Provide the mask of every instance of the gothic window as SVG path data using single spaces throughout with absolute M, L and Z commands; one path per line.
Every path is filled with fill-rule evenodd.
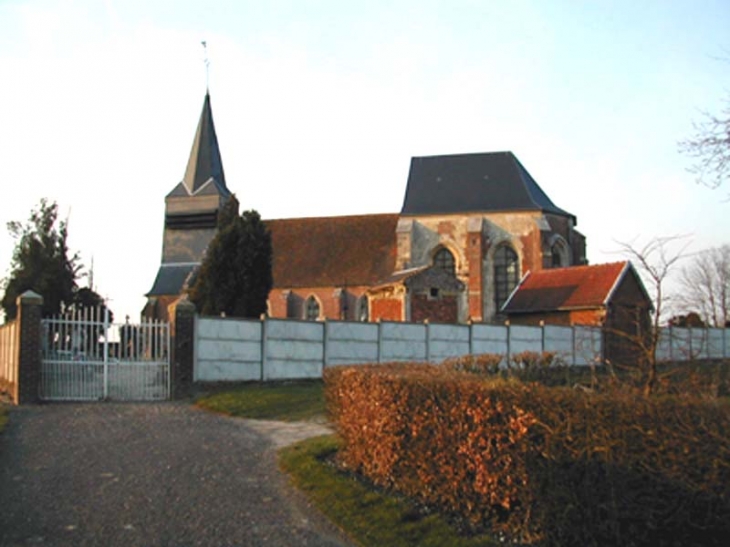
M 362 295 L 358 301 L 357 316 L 357 321 L 365 322 L 369 320 L 369 304 L 367 295 Z
M 435 254 L 433 259 L 433 263 L 434 267 L 455 276 L 455 262 L 453 254 L 447 249 L 442 247 Z
M 494 290 L 496 307 L 498 312 L 518 283 L 519 281 L 519 270 L 518 257 L 515 251 L 509 245 L 503 245 L 498 248 L 494 255 Z
M 559 240 L 553 244 L 551 249 L 552 261 L 552 268 L 558 268 L 568 266 L 567 250 L 563 242 Z
M 311 321 L 317 321 L 320 317 L 320 305 L 318 301 L 314 296 L 310 296 L 307 300 L 305 304 L 305 319 Z

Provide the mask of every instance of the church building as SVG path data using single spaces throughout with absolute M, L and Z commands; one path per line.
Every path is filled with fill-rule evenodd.
M 585 237 L 576 230 L 577 217 L 555 205 L 512 152 L 412 157 L 402 208 L 399 213 L 268 220 L 266 224 L 273 237 L 273 288 L 269 295 L 268 312 L 271 317 L 307 320 L 408 321 L 454 322 L 504 320 L 503 307 L 527 273 L 586 264 Z M 142 315 L 167 320 L 168 306 L 186 292 L 216 230 L 217 214 L 231 194 L 226 183 L 212 115 L 210 97 L 207 93 L 184 177 L 166 197 L 162 261 Z M 256 208 L 256 204 L 243 204 L 245 208 Z

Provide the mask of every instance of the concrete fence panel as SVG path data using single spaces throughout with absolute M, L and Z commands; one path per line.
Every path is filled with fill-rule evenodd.
M 262 345 L 262 323 L 258 321 L 237 320 L 233 319 L 199 318 L 197 322 L 197 344 L 195 344 L 196 360 L 194 377 L 195 381 L 244 381 L 261 379 Z
M 500 325 L 472 324 L 471 329 L 472 329 L 471 354 L 483 354 L 488 353 L 505 355 L 509 352 L 508 341 L 507 327 Z
M 542 343 L 542 328 L 538 327 L 515 325 L 510 325 L 508 329 L 509 341 L 509 352 L 510 356 L 519 353 L 527 351 L 541 353 L 543 348 Z
M 602 350 L 603 334 L 601 328 L 586 326 L 573 326 L 573 365 L 584 366 L 600 364 L 602 359 Z
M 420 361 L 422 362 L 427 360 L 427 350 L 426 325 L 421 324 L 417 324 L 382 322 L 380 325 L 380 339 L 381 343 L 380 362 L 403 361 Z
M 467 325 L 455 325 L 431 324 L 427 326 L 428 336 L 428 361 L 435 363 L 440 362 L 447 358 L 470 354 L 470 327 Z
M 668 361 L 673 358 L 672 353 L 672 328 L 660 328 L 658 335 L 658 340 L 656 350 L 656 359 L 659 361 Z
M 726 357 L 724 341 L 725 329 L 713 328 L 707 329 L 707 357 L 713 359 L 718 359 Z
M 564 326 L 553 326 L 545 325 L 543 331 L 544 347 L 544 351 L 549 352 L 555 352 L 560 358 L 568 363 L 572 363 L 573 357 L 573 331 L 572 327 Z
M 325 326 L 325 366 L 342 365 L 351 365 L 371 363 L 377 362 L 379 349 L 378 336 L 378 325 L 373 323 L 334 322 L 329 320 Z
M 316 322 L 278 320 L 270 319 L 264 322 L 264 334 L 265 332 L 263 379 L 267 380 L 305 378 L 321 378 L 324 361 L 324 323 Z

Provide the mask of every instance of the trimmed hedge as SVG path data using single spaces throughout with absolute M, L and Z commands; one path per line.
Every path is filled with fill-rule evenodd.
M 391 488 L 440 509 L 466 517 L 477 528 L 486 526 L 522 542 L 540 541 L 547 545 L 725 545 L 730 533 L 730 407 L 727 403 L 667 398 L 646 399 L 620 393 L 588 393 L 579 390 L 457 372 L 445 366 L 389 364 L 325 369 L 325 384 L 330 411 L 345 444 L 338 457 L 342 465 L 369 478 L 376 485 Z

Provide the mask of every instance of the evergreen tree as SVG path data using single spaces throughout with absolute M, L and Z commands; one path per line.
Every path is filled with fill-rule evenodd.
M 256 211 L 250 210 L 238 216 L 238 202 L 233 195 L 219 214 L 218 232 L 210 242 L 196 279 L 189 293 L 190 298 L 202 315 L 218 315 L 224 312 L 226 316 L 256 318 L 266 312 L 268 295 L 273 283 L 272 276 L 272 249 L 270 233 Z
M 104 306 L 103 299 L 90 288 L 78 288 L 77 283 L 81 270 L 78 253 L 69 256 L 67 241 L 68 231 L 66 222 L 58 220 L 58 208 L 56 203 L 42 199 L 38 208 L 32 211 L 28 222 L 24 224 L 16 221 L 9 222 L 7 226 L 11 235 L 16 241 L 8 278 L 3 281 L 4 293 L 1 304 L 7 320 L 13 320 L 17 315 L 16 298 L 26 291 L 31 290 L 41 295 L 44 300 L 42 314 L 46 317 L 60 313 L 64 309 Z
M 67 224 L 63 221 L 58 222 L 58 208 L 56 203 L 49 203 L 43 198 L 38 209 L 32 211 L 28 222 L 24 224 L 16 221 L 9 222 L 7 226 L 11 235 L 16 241 L 11 263 L 10 273 L 5 282 L 5 289 L 2 304 L 7 320 L 13 320 L 17 316 L 16 298 L 27 290 L 32 290 L 42 296 L 44 300 L 42 313 L 46 316 L 59 313 L 63 304 L 69 305 L 73 300 L 76 289 L 76 279 L 80 269 L 78 254 L 70 256 L 67 245 Z

